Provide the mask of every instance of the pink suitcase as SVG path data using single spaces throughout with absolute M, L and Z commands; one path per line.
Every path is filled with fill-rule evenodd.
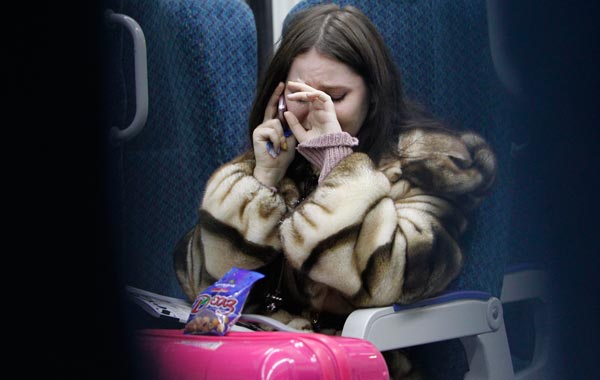
M 155 366 L 151 369 L 157 379 L 222 380 L 231 379 L 260 380 L 342 380 L 351 379 L 371 380 L 388 379 L 388 369 L 380 352 L 369 341 L 353 338 L 331 336 L 315 333 L 263 332 L 231 332 L 225 336 L 185 335 L 182 330 L 154 329 L 139 330 L 135 339 L 139 346 L 139 352 L 144 355 L 148 363 Z

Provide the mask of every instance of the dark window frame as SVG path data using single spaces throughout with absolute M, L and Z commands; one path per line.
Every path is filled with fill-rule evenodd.
M 272 4 L 271 0 L 246 0 L 247 3 L 253 11 L 257 32 L 257 50 L 258 76 L 261 77 L 264 69 L 273 51 L 273 37 Z

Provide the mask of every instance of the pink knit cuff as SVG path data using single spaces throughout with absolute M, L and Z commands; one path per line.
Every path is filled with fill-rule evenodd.
M 358 139 L 345 132 L 341 132 L 323 135 L 300 144 L 297 146 L 297 150 L 312 164 L 318 167 L 320 170 L 319 182 L 321 182 L 340 161 L 349 155 L 353 153 L 352 146 L 358 146 Z

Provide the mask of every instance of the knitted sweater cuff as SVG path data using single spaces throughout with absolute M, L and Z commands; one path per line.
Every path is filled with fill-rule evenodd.
M 358 139 L 345 132 L 327 134 L 300 144 L 297 146 L 297 150 L 312 164 L 320 169 L 319 183 L 323 180 L 338 163 L 349 155 L 353 153 L 352 147 L 358 145 Z

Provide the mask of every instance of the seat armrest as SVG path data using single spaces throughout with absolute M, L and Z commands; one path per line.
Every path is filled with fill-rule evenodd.
M 342 336 L 361 338 L 370 341 L 381 351 L 404 348 L 452 339 L 459 338 L 465 350 L 470 369 L 465 375 L 464 380 L 504 380 L 515 379 L 504 325 L 502 304 L 498 298 L 482 292 L 451 292 L 443 295 L 408 306 L 397 305 L 386 307 L 355 310 L 347 319 L 342 332 Z
M 502 302 L 505 306 L 512 303 L 518 308 L 518 303 L 522 301 L 529 301 L 532 308 L 527 311 L 532 318 L 533 326 L 533 350 L 530 362 L 523 368 L 518 369 L 514 377 L 518 380 L 547 379 L 554 378 L 557 371 L 556 364 L 560 359 L 560 354 L 557 349 L 558 345 L 557 333 L 559 320 L 556 315 L 556 305 L 550 294 L 549 287 L 550 283 L 547 271 L 535 264 L 527 263 L 513 266 L 506 271 L 503 282 L 501 297 Z M 514 338 L 520 339 L 520 336 Z
M 356 310 L 347 318 L 342 331 L 342 336 L 353 337 L 369 340 L 381 351 L 402 348 L 446 340 L 471 336 L 497 331 L 503 324 L 502 305 L 498 299 L 489 295 L 482 297 L 478 294 L 475 298 L 472 292 L 453 292 L 410 306 L 394 306 Z
M 501 294 L 501 299 L 503 303 L 513 302 L 532 299 L 540 299 L 543 303 L 548 303 L 548 297 L 547 290 L 548 284 L 547 273 L 542 269 L 532 267 L 530 268 L 516 269 L 508 271 L 504 276 Z

